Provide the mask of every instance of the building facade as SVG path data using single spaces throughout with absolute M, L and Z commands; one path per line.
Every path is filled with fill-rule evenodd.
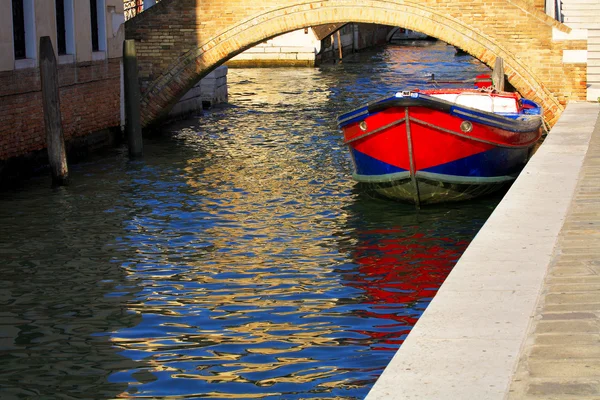
M 122 45 L 124 38 L 124 9 L 122 0 L 1 0 L 0 8 L 0 175 L 10 160 L 44 149 L 46 145 L 38 55 L 40 38 L 47 35 L 51 38 L 57 59 L 63 131 L 68 148 L 79 140 L 87 140 L 93 132 L 93 141 L 101 141 L 101 135 L 109 137 L 108 130 L 119 127 L 121 119 L 121 71 Z

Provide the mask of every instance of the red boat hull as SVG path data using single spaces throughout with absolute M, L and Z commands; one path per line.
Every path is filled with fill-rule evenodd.
M 345 142 L 349 147 L 355 166 L 354 178 L 360 182 L 366 183 L 378 192 L 388 197 L 422 204 L 469 199 L 494 191 L 512 181 L 527 162 L 531 147 L 541 136 L 541 123 L 522 117 L 518 112 L 506 115 L 496 114 L 454 104 L 430 97 L 431 92 L 385 99 L 344 115 L 339 118 Z M 517 95 L 503 94 L 500 101 L 506 102 Z M 468 101 L 480 101 L 477 97 Z

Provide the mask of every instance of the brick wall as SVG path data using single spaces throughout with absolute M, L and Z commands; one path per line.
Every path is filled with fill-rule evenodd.
M 120 126 L 120 59 L 110 59 L 104 61 L 59 65 L 59 78 L 61 109 L 64 135 L 66 141 L 84 136 L 103 129 Z M 0 72 L 0 145 L 0 161 L 46 148 L 46 143 L 39 68 Z

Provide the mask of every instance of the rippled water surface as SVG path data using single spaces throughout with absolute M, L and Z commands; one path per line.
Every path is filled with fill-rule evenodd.
M 229 69 L 229 105 L 165 127 L 163 136 L 146 139 L 144 160 L 129 163 L 124 148 L 71 167 L 72 185 L 50 191 L 48 177 L 33 179 L 19 189 L 0 194 L 0 398 L 88 398 L 101 399 L 129 397 L 306 399 L 311 398 L 363 399 L 468 244 L 498 202 L 498 198 L 415 211 L 414 207 L 370 197 L 352 183 L 350 160 L 335 124 L 337 114 L 395 90 L 424 87 L 431 74 L 449 80 L 470 78 L 488 69 L 469 57 L 455 57 L 453 48 L 442 43 L 427 47 L 386 47 L 345 58 L 344 63 L 312 69 Z

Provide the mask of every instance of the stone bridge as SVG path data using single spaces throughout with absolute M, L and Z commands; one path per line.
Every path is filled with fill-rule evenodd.
M 126 38 L 136 40 L 142 99 L 142 125 L 148 126 L 161 120 L 175 103 L 182 96 L 201 78 L 233 56 L 265 40 L 290 31 L 316 25 L 351 22 L 373 23 L 401 27 L 421 32 L 437 38 L 466 51 L 489 66 L 493 66 L 497 57 L 503 57 L 507 80 L 525 97 L 535 100 L 545 108 L 544 117 L 551 126 L 555 123 L 569 100 L 586 100 L 586 63 L 570 63 L 564 54 L 570 50 L 586 50 L 587 40 L 569 40 L 570 28 L 554 20 L 541 11 L 544 2 L 540 0 L 349 0 L 323 0 L 317 1 L 295 0 L 164 0 L 126 23 Z

